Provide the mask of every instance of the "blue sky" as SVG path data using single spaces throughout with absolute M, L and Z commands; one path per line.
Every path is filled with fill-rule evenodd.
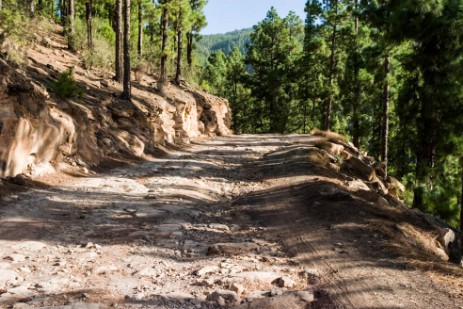
M 205 10 L 206 17 L 209 25 L 200 32 L 203 34 L 209 34 L 224 33 L 240 29 L 251 27 L 264 19 L 271 6 L 275 7 L 279 15 L 283 17 L 287 15 L 289 11 L 293 11 L 304 20 L 304 7 L 307 0 L 209 0 Z

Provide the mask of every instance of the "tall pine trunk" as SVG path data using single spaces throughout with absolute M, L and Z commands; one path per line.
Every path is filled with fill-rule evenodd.
M 68 33 L 67 32 L 67 27 L 66 29 L 67 23 L 67 17 L 68 13 L 67 8 L 67 0 L 59 0 L 59 8 L 61 20 L 60 20 L 64 30 L 64 34 Z
M 331 117 L 333 101 L 333 93 L 332 89 L 334 81 L 336 66 L 336 49 L 337 39 L 338 5 L 338 0 L 334 0 L 335 4 L 335 17 L 333 25 L 333 29 L 331 37 L 330 59 L 329 76 L 329 93 L 327 101 L 325 108 L 324 122 L 323 127 L 324 130 L 330 130 L 331 124 Z
M 461 187 L 460 206 L 460 222 L 459 226 L 460 230 L 460 252 L 463 257 L 463 157 L 461 160 L 460 158 L 461 174 Z M 463 258 L 462 261 L 463 263 Z
M 141 59 L 142 55 L 143 34 L 143 15 L 142 4 L 142 0 L 138 0 L 138 33 L 137 48 L 138 58 Z
M 41 11 L 44 9 L 43 3 L 43 0 L 38 0 L 37 8 L 40 12 Z
M 29 7 L 30 15 L 33 16 L 35 12 L 35 0 L 30 0 L 29 3 Z
M 0 0 L 0 11 L 1 11 L 3 7 L 3 3 L 2 0 Z
M 359 50 L 359 39 L 358 35 L 359 31 L 359 19 L 357 14 L 358 6 L 358 0 L 355 0 L 355 8 L 354 27 L 354 31 L 355 39 L 354 44 L 355 50 L 353 51 L 354 61 L 353 65 L 354 67 L 353 71 L 354 77 L 354 91 L 353 114 L 353 143 L 356 147 L 360 148 L 360 115 L 359 115 L 361 91 L 359 73 L 360 75 Z
M 116 34 L 115 47 L 115 80 L 122 83 L 123 75 L 123 68 L 122 45 L 123 36 L 122 25 L 122 0 L 116 0 L 115 17 L 115 30 Z
M 92 16 L 93 4 L 93 0 L 88 0 L 90 1 L 86 2 L 86 14 L 87 34 L 87 42 L 88 48 L 90 51 L 93 50 L 93 43 L 92 24 Z
M 129 100 L 131 99 L 131 76 L 130 53 L 130 0 L 124 0 L 124 8 L 123 12 L 124 22 L 124 29 L 123 52 L 124 64 L 123 81 L 123 89 L 122 98 Z
M 175 83 L 180 86 L 180 79 L 182 72 L 182 62 L 183 52 L 182 33 L 183 35 L 182 29 L 181 22 L 183 15 L 181 7 L 180 9 L 178 19 L 179 20 L 179 24 L 177 28 L 177 57 L 176 70 Z
M 161 60 L 160 77 L 158 83 L 158 88 L 161 93 L 164 91 L 164 86 L 167 80 L 167 60 L 168 60 L 166 48 L 167 48 L 168 32 L 168 25 L 169 21 L 167 4 L 169 0 L 162 0 L 163 7 L 161 21 L 161 34 L 162 38 L 161 47 Z
M 69 0 L 68 15 L 69 26 L 68 33 L 68 45 L 69 49 L 74 50 L 74 36 L 75 34 L 74 25 L 75 11 L 74 0 Z
M 193 34 L 191 31 L 187 33 L 187 61 L 188 69 L 191 73 L 192 68 L 193 56 L 192 57 L 193 49 Z
M 388 147 L 389 125 L 389 96 L 390 98 L 389 89 L 390 87 L 388 77 L 389 77 L 390 65 L 389 55 L 386 53 L 384 64 L 384 81 L 382 103 L 382 116 L 381 151 L 381 159 L 383 163 L 384 167 L 385 176 L 387 176 L 388 160 Z

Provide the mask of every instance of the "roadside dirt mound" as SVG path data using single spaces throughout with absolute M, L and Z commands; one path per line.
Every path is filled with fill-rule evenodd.
M 133 98 L 131 102 L 119 99 L 117 94 L 121 93 L 121 85 L 111 80 L 111 73 L 98 70 L 88 70 L 83 68 L 78 57 L 67 50 L 63 37 L 57 34 L 61 30 L 57 27 L 56 32 L 51 35 L 39 30 L 33 48 L 28 51 L 28 59 L 24 67 L 14 68 L 1 59 L 0 66 L 0 177 L 14 176 L 21 173 L 36 175 L 51 171 L 55 168 L 71 170 L 75 173 L 88 174 L 90 169 L 109 161 L 141 158 L 148 154 L 154 154 L 160 147 L 178 144 L 186 144 L 203 136 L 224 136 L 232 133 L 229 129 L 231 115 L 227 101 L 196 89 L 184 83 L 179 87 L 168 83 L 166 93 L 163 97 L 156 90 L 156 80 L 149 76 L 143 76 L 133 83 Z M 81 97 L 62 100 L 46 90 L 59 78 L 60 74 L 71 69 L 77 83 L 84 93 Z

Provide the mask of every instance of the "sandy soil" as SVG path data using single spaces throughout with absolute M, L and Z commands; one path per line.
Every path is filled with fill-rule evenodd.
M 462 271 L 431 254 L 419 242 L 421 236 L 424 240 L 431 231 L 422 221 L 405 209 L 375 202 L 378 197 L 358 180 L 320 166 L 306 158 L 302 150 L 318 139 L 311 136 L 255 136 L 248 135 L 213 139 L 198 143 L 163 158 L 114 168 L 109 171 L 82 175 L 70 172 L 29 180 L 27 185 L 8 184 L 0 194 L 0 308 L 201 308 L 237 307 L 242 308 L 463 308 L 463 288 Z

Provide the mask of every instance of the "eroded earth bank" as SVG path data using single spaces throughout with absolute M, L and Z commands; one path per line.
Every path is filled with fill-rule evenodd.
M 204 140 L 181 150 L 174 151 L 162 158 L 111 169 L 103 173 L 88 173 L 80 177 L 64 173 L 25 180 L 26 184 L 8 184 L 16 189 L 14 193 L 2 194 L 0 204 L 0 308 L 213 308 L 226 307 L 249 308 L 463 308 L 461 270 L 441 258 L 446 253 L 431 243 L 439 236 L 422 214 L 405 209 L 376 182 L 366 180 L 340 168 L 325 151 L 319 149 L 320 136 L 255 136 L 245 135 Z

